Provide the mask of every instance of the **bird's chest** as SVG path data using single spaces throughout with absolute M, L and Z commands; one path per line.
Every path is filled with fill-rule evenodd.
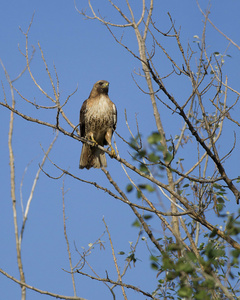
M 112 103 L 108 98 L 104 97 L 100 97 L 97 101 L 93 101 L 89 107 L 87 108 L 86 117 L 87 121 L 88 119 L 88 124 L 89 128 L 87 128 L 87 131 L 92 131 L 99 130 L 103 131 L 107 129 L 108 128 L 113 126 L 113 107 L 112 109 L 113 104 Z

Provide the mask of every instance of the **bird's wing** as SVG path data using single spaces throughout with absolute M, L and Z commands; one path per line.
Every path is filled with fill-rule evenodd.
M 80 113 L 80 135 L 81 137 L 85 137 L 85 117 L 87 109 L 87 103 L 88 99 L 84 101 L 81 108 Z

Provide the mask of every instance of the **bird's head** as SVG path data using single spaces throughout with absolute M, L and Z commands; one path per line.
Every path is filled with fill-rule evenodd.
M 94 85 L 90 95 L 93 96 L 97 95 L 98 94 L 102 94 L 102 93 L 107 95 L 108 93 L 109 86 L 109 82 L 105 80 L 101 80 L 97 81 Z

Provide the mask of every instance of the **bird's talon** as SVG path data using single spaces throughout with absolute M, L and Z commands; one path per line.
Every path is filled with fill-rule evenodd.
M 97 146 L 98 144 L 92 136 L 89 137 L 89 142 L 90 140 L 93 144 L 93 146 Z
M 117 156 L 114 149 L 112 148 L 110 157 L 111 156 L 113 158 L 117 158 Z

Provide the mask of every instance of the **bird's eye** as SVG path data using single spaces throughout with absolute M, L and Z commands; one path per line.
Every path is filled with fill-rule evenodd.
M 99 82 L 99 85 L 102 86 L 103 84 L 103 82 Z

